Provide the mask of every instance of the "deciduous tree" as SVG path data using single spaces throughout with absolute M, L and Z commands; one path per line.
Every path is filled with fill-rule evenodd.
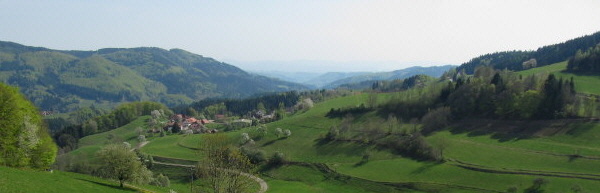
M 100 175 L 104 177 L 119 180 L 120 187 L 124 187 L 124 182 L 128 181 L 143 184 L 150 182 L 152 179 L 152 172 L 147 169 L 138 158 L 135 152 L 132 151 L 123 144 L 110 144 L 98 152 L 97 155 L 100 161 L 101 165 L 99 169 Z

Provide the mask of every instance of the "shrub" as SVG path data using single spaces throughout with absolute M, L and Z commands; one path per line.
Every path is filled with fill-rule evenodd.
M 168 177 L 169 176 L 162 175 L 164 174 L 160 174 L 154 179 L 153 184 L 161 187 L 169 187 L 170 185 L 170 181 Z
M 251 163 L 256 164 L 266 161 L 266 154 L 263 150 L 250 148 L 244 147 L 242 147 L 241 150 L 242 154 L 243 154 L 248 157 L 251 162 Z
M 451 119 L 451 109 L 448 107 L 442 107 L 432 110 L 425 115 L 423 117 L 421 121 L 423 126 L 421 131 L 425 134 L 430 133 L 437 130 L 442 129 L 447 126 L 450 123 Z
M 276 137 L 279 138 L 282 136 L 283 136 L 283 130 L 280 128 L 276 128 L 275 133 Z
M 280 152 L 275 152 L 269 160 L 269 165 L 274 166 L 278 166 L 284 164 L 286 162 L 284 154 Z

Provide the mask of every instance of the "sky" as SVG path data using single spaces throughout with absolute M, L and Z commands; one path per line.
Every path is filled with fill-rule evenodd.
M 448 64 L 460 64 L 474 57 L 491 52 L 511 50 L 530 50 L 600 31 L 600 0 L 404 0 L 388 1 L 371 0 L 357 1 L 350 0 L 306 1 L 236 1 L 222 0 L 218 1 L 182 0 L 165 1 L 153 0 L 56 0 L 50 1 L 0 0 L 0 40 L 15 42 L 26 45 L 65 50 L 94 50 L 110 47 L 158 47 L 166 49 L 179 48 L 234 65 L 250 71 L 291 71 L 314 72 L 337 71 L 380 71 L 395 70 L 417 65 L 426 66 Z

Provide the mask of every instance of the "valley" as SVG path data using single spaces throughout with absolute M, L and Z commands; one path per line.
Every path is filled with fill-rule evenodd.
M 566 34 L 556 29 L 542 32 L 541 9 L 514 11 L 515 7 L 528 7 L 512 1 L 510 12 L 495 3 L 475 6 L 483 2 L 455 2 L 460 8 L 448 9 L 448 2 L 400 2 L 335 2 L 288 3 L 272 7 L 256 2 L 235 4 L 218 2 L 188 3 L 196 6 L 178 7 L 181 12 L 168 12 L 181 3 L 165 4 L 159 9 L 137 9 L 106 2 L 107 7 L 95 5 L 77 15 L 87 19 L 74 32 L 98 36 L 84 38 L 71 34 L 78 44 L 61 39 L 61 44 L 48 44 L 61 49 L 31 46 L 43 42 L 27 35 L 28 45 L 12 42 L 10 38 L 0 41 L 0 193 L 53 192 L 236 193 L 592 193 L 600 189 L 600 32 L 578 31 L 581 35 L 562 40 Z M 112 36 L 108 42 L 97 31 L 119 33 L 106 26 L 127 27 L 128 36 Z M 561 17 L 573 17 L 573 23 L 588 17 L 575 16 L 560 3 Z M 518 36 L 504 36 L 496 26 L 520 32 Z M 97 18 L 89 18 L 95 9 L 112 12 Z M 166 37 L 157 47 L 181 46 L 169 49 L 145 46 Z M 235 61 L 253 71 L 248 72 L 237 66 L 221 61 Z M 407 61 L 423 61 L 424 66 L 406 66 Z M 426 7 L 414 13 L 400 8 Z M 47 18 L 35 14 L 39 11 L 27 11 L 47 23 Z M 263 5 L 260 12 L 252 12 L 254 4 Z M 0 30 L 1 38 L 12 30 Z M 519 25 L 515 18 L 529 22 Z M 459 12 L 469 16 L 456 18 Z M 57 3 L 57 8 L 69 4 Z

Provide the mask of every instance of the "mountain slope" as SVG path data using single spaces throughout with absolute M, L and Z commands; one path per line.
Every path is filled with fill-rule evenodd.
M 596 32 L 596 33 L 569 40 L 565 42 L 541 47 L 534 51 L 511 51 L 499 52 L 487 54 L 474 58 L 469 61 L 462 64 L 457 68 L 457 71 L 463 71 L 468 74 L 473 74 L 475 70 L 478 66 L 491 66 L 497 69 L 506 69 L 516 71 L 525 70 L 534 67 L 549 65 L 567 60 L 575 55 L 578 50 L 586 50 L 591 47 L 593 47 L 600 43 L 600 32 Z
M 422 67 L 417 66 L 390 72 L 370 73 L 349 77 L 337 80 L 330 83 L 325 87 L 329 88 L 333 88 L 337 87 L 341 85 L 359 83 L 369 81 L 385 80 L 404 79 L 416 75 L 421 74 L 430 76 L 435 77 L 439 77 L 445 72 L 452 68 L 457 67 L 452 65 L 446 65 L 442 66 Z
M 64 112 L 91 105 L 112 106 L 122 102 L 146 100 L 163 102 L 169 105 L 174 105 L 191 102 L 209 97 L 221 97 L 236 98 L 250 96 L 264 92 L 274 92 L 303 89 L 302 85 L 250 74 L 234 66 L 179 49 L 166 50 L 158 48 L 111 48 L 94 51 L 64 51 L 26 46 L 10 42 L 0 42 L 0 81 L 20 87 L 22 92 L 28 96 L 33 102 L 43 110 L 48 110 Z
M 313 79 L 323 74 L 322 73 L 306 72 L 293 72 L 273 71 L 257 71 L 252 73 L 260 75 L 275 78 L 286 81 L 298 83 L 303 83 Z
M 305 84 L 312 85 L 320 88 L 328 85 L 338 80 L 347 78 L 355 76 L 365 75 L 370 73 L 366 72 L 328 72 L 310 80 L 309 80 L 303 83 Z

